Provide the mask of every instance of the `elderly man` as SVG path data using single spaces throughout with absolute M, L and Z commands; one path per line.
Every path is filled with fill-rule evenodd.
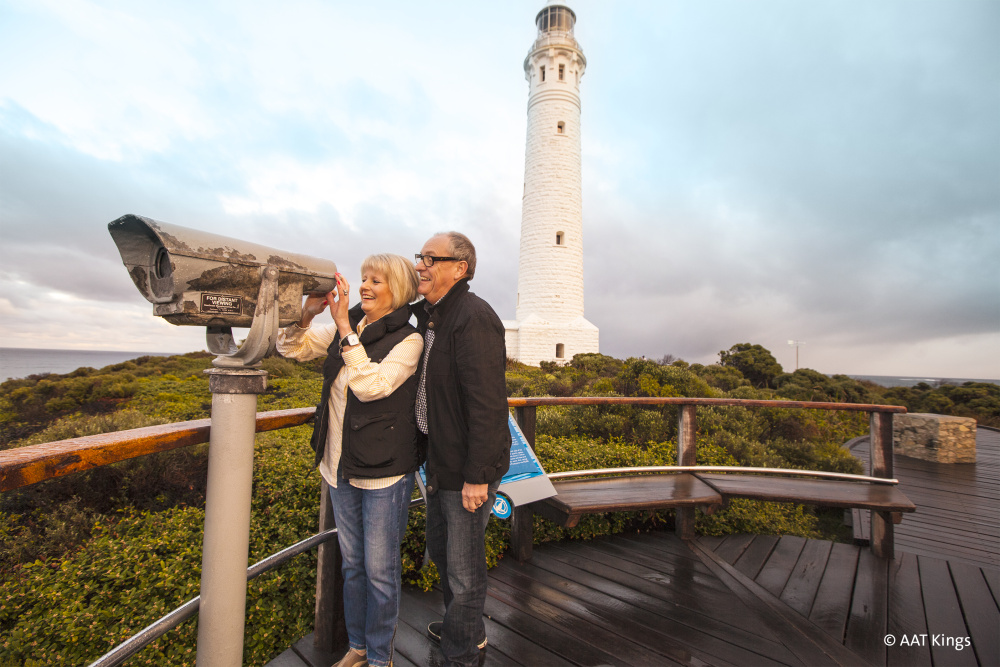
M 418 291 L 425 299 L 414 306 L 420 332 L 425 338 L 425 348 L 418 374 L 416 417 L 419 429 L 427 436 L 427 510 L 426 537 L 428 550 L 440 573 L 446 610 L 443 621 L 429 624 L 428 633 L 439 642 L 447 665 L 474 666 L 485 656 L 486 638 L 483 616 L 487 585 L 485 530 L 500 481 L 509 466 L 510 434 L 508 429 L 505 376 L 506 351 L 503 324 L 490 306 L 468 289 L 476 267 L 475 247 L 467 237 L 454 231 L 432 236 L 416 256 L 416 269 L 419 275 Z

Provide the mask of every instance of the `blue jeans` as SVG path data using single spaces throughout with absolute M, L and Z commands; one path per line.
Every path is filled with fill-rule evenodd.
M 401 565 L 400 546 L 406 532 L 408 511 L 414 480 L 412 472 L 385 489 L 367 490 L 354 487 L 345 479 L 339 479 L 337 488 L 329 487 L 342 558 L 345 621 L 350 647 L 367 652 L 368 663 L 374 667 L 383 667 L 390 664 L 398 614 L 401 586 Z
M 485 545 L 485 531 L 499 484 L 498 481 L 489 485 L 489 499 L 475 512 L 469 512 L 463 508 L 461 491 L 439 490 L 427 497 L 427 510 L 426 537 L 427 549 L 439 572 L 444 595 L 445 611 L 440 645 L 447 665 L 478 666 L 479 651 L 478 646 L 486 637 L 483 615 L 487 589 L 487 571 Z

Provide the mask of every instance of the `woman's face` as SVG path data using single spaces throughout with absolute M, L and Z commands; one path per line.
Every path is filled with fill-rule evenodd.
M 359 289 L 362 308 L 366 315 L 369 323 L 377 320 L 392 311 L 392 293 L 383 274 L 376 272 L 369 272 L 362 275 L 362 283 Z

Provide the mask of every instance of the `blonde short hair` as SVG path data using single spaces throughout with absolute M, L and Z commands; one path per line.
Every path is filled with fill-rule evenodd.
M 361 276 L 372 272 L 382 274 L 386 281 L 392 296 L 392 307 L 394 311 L 403 306 L 416 300 L 419 280 L 418 275 L 412 262 L 404 257 L 393 254 L 377 254 L 366 257 L 361 266 Z

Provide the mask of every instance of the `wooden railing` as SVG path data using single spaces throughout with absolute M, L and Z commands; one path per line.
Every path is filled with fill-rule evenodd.
M 201 419 L 69 439 L 0 451 L 0 493 L 57 477 L 155 453 L 208 442 L 211 419 Z M 580 405 L 617 405 L 650 406 L 675 405 L 679 407 L 678 465 L 693 465 L 696 407 L 790 408 L 867 412 L 872 414 L 872 449 L 880 452 L 878 459 L 872 458 L 872 476 L 892 477 L 891 436 L 892 414 L 905 413 L 906 409 L 900 406 L 844 403 L 672 397 L 666 398 L 596 397 L 526 397 L 508 399 L 508 406 L 515 409 L 515 417 L 530 444 L 534 445 L 535 417 L 537 407 Z M 303 425 L 312 419 L 316 408 L 310 407 L 257 413 L 256 431 L 263 432 Z
M 202 419 L 70 439 L 0 451 L 0 491 L 8 491 L 57 477 L 159 452 L 209 442 L 211 419 Z M 892 439 L 892 415 L 907 412 L 904 407 L 883 405 L 711 398 L 530 397 L 508 399 L 508 406 L 515 410 L 515 418 L 529 443 L 534 446 L 537 407 L 591 405 L 678 406 L 677 466 L 695 466 L 697 424 L 696 413 L 698 407 L 784 408 L 868 412 L 870 419 L 871 476 L 890 479 L 893 474 Z M 339 551 L 335 540 L 328 540 L 320 549 L 318 568 L 315 637 L 317 648 L 331 652 L 344 641 L 339 585 Z M 303 425 L 313 419 L 315 407 L 257 413 L 256 432 L 262 432 Z M 892 518 L 886 513 L 872 512 L 872 546 L 877 555 L 892 557 Z M 530 522 L 515 510 L 512 528 L 512 544 L 530 544 Z M 693 536 L 694 508 L 678 508 L 676 518 L 679 534 Z M 332 512 L 329 507 L 329 494 L 322 489 L 318 530 L 322 533 L 333 528 Z
M 209 442 L 211 419 L 200 419 L 69 439 L 0 451 L 0 493 L 50 479 L 164 451 Z M 315 407 L 259 412 L 256 417 L 256 432 L 263 432 L 303 425 L 313 418 Z

